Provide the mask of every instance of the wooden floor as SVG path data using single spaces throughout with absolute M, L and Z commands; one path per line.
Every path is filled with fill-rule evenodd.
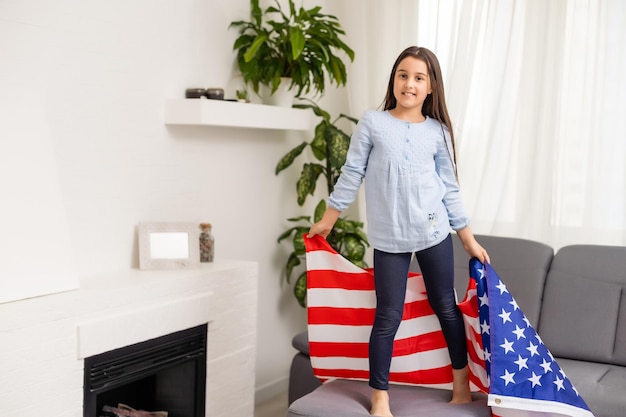
M 288 393 L 286 391 L 259 404 L 255 405 L 254 417 L 285 417 L 287 412 Z

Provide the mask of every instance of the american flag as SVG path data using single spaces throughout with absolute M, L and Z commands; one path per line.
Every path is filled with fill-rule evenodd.
M 589 417 L 594 416 L 571 382 L 567 377 L 503 283 L 491 266 L 472 259 L 470 263 L 470 276 L 477 289 L 479 317 L 484 349 L 485 366 L 490 380 L 488 402 L 494 413 L 502 416 L 513 415 L 505 413 L 510 409 L 525 410 L 524 414 L 513 414 L 523 416 L 540 416 L 563 415 L 577 417 Z
M 463 314 L 466 330 L 471 390 L 488 394 L 488 402 L 495 417 L 549 417 L 553 416 L 592 417 L 593 415 L 575 390 L 491 267 L 474 260 L 470 264 L 470 284 L 463 300 L 459 305 Z M 376 304 L 373 275 L 373 270 L 359 268 L 334 251 L 324 239 L 318 236 L 311 238 L 305 236 L 307 276 L 308 330 L 311 362 L 315 375 L 322 380 L 339 378 L 369 380 L 368 345 Z M 438 321 L 428 302 L 421 274 L 409 273 L 403 318 L 395 339 L 390 376 L 390 383 L 416 385 L 452 389 L 452 369 L 446 344 Z

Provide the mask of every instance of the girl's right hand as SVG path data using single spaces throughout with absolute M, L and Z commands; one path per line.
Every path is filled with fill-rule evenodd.
M 323 220 L 319 221 L 321 222 L 316 223 L 312 226 L 311 227 L 308 233 L 307 237 L 310 238 L 316 235 L 322 236 L 325 240 L 332 230 L 333 224 L 330 225 L 324 224 Z
M 340 216 L 341 212 L 333 208 L 328 207 L 325 212 L 321 220 L 313 225 L 310 229 L 307 237 L 310 238 L 316 235 L 320 235 L 325 239 L 330 233 L 335 223 Z

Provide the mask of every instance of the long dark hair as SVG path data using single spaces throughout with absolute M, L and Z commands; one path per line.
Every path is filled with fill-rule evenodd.
M 422 114 L 437 120 L 448 129 L 452 146 L 452 153 L 451 157 L 456 175 L 456 149 L 453 130 L 450 118 L 447 109 L 445 98 L 443 79 L 439 62 L 435 54 L 427 48 L 412 46 L 407 48 L 399 55 L 394 64 L 390 75 L 387 92 L 384 103 L 384 110 L 390 110 L 396 107 L 397 101 L 393 93 L 395 74 L 401 61 L 407 57 L 413 57 L 421 60 L 426 64 L 431 85 L 432 93 L 428 95 L 424 102 L 422 109 Z M 444 142 L 446 139 L 444 132 Z

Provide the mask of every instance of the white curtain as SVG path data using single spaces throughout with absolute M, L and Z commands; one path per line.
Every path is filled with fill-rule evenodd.
M 426 46 L 438 55 L 444 75 L 447 99 L 456 133 L 461 187 L 475 233 L 520 237 L 541 241 L 555 247 L 578 243 L 626 245 L 626 2 L 619 0 L 417 0 L 345 0 L 341 20 L 356 54 L 349 76 L 350 113 L 358 117 L 366 109 L 379 107 L 383 100 L 391 67 L 400 51 L 410 45 Z

